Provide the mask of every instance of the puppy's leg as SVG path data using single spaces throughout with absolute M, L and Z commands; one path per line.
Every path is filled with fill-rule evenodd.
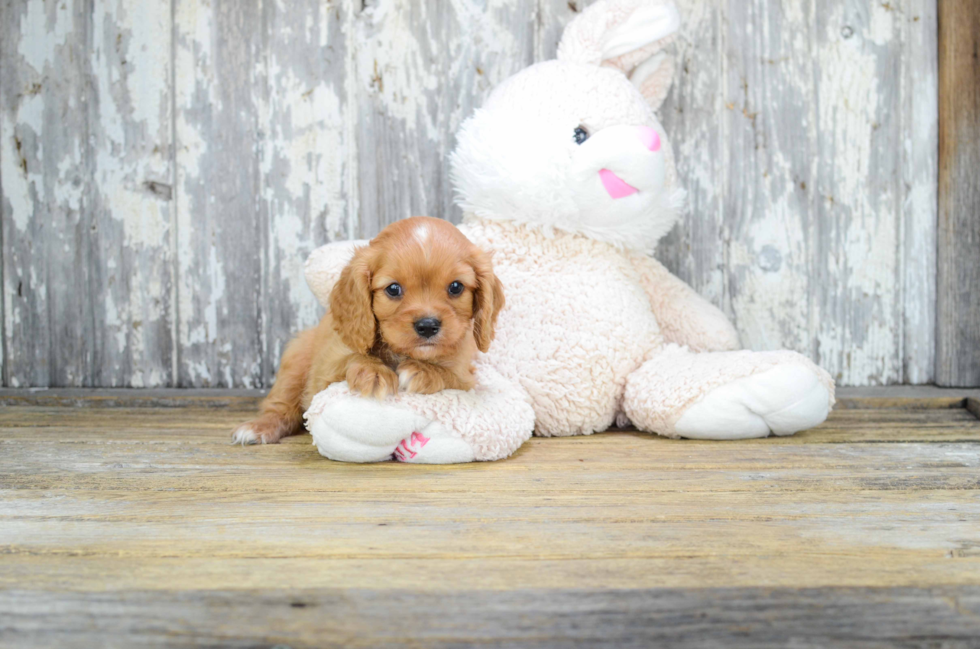
M 233 443 L 250 444 L 269 444 L 278 443 L 281 438 L 301 432 L 303 420 L 302 399 L 317 339 L 317 329 L 310 329 L 303 332 L 288 345 L 284 353 L 273 387 L 261 404 L 259 417 L 243 424 L 232 435 Z
M 474 386 L 475 382 L 472 375 L 471 369 L 461 372 L 454 369 L 436 364 L 411 359 L 407 359 L 399 364 L 398 371 L 399 386 L 406 391 L 424 394 L 432 394 L 447 389 L 469 390 Z
M 371 397 L 382 399 L 389 394 L 397 393 L 399 383 L 398 376 L 378 358 L 363 354 L 353 354 L 348 358 L 346 374 L 346 380 L 351 391 L 365 397 Z

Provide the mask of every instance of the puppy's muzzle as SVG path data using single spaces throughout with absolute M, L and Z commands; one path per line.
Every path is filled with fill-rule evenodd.
M 437 334 L 441 328 L 441 322 L 438 318 L 428 317 L 417 320 L 414 323 L 414 331 L 420 336 L 427 339 L 431 338 Z

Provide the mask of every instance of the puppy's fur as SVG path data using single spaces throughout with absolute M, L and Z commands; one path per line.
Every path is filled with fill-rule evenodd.
M 452 223 L 429 217 L 414 217 L 390 225 L 366 246 L 358 249 L 331 292 L 329 310 L 317 327 L 302 332 L 285 350 L 275 383 L 260 408 L 260 416 L 236 429 L 233 440 L 242 443 L 273 443 L 302 430 L 302 416 L 316 394 L 332 383 L 346 380 L 352 391 L 380 399 L 401 389 L 427 394 L 446 389 L 470 389 L 474 385 L 472 361 L 477 349 L 486 352 L 493 338 L 496 318 L 505 301 L 501 284 L 493 273 L 490 256 L 472 244 Z M 426 338 L 416 330 L 421 320 L 437 319 L 439 332 Z

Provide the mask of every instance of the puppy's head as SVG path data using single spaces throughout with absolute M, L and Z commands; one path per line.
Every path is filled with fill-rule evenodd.
M 414 217 L 387 226 L 367 247 L 359 248 L 330 295 L 331 311 L 337 331 L 346 345 L 355 351 L 366 353 L 373 348 L 379 337 L 397 354 L 421 360 L 432 361 L 454 357 L 471 331 L 479 350 L 487 351 L 493 338 L 497 315 L 504 304 L 503 288 L 493 273 L 490 255 L 476 247 L 453 225 L 443 220 L 427 217 Z

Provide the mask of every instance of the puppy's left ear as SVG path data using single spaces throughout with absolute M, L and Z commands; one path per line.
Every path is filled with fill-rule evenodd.
M 373 298 L 370 284 L 371 280 L 373 251 L 369 245 L 357 249 L 348 265 L 344 269 L 330 294 L 330 309 L 335 329 L 345 345 L 355 352 L 366 353 L 374 346 L 376 332 L 376 321 L 372 306 Z
M 487 352 L 494 337 L 497 317 L 505 302 L 503 287 L 500 281 L 493 272 L 491 255 L 478 249 L 474 251 L 473 265 L 477 280 L 477 287 L 475 292 L 474 325 L 474 335 L 478 349 L 482 352 Z

